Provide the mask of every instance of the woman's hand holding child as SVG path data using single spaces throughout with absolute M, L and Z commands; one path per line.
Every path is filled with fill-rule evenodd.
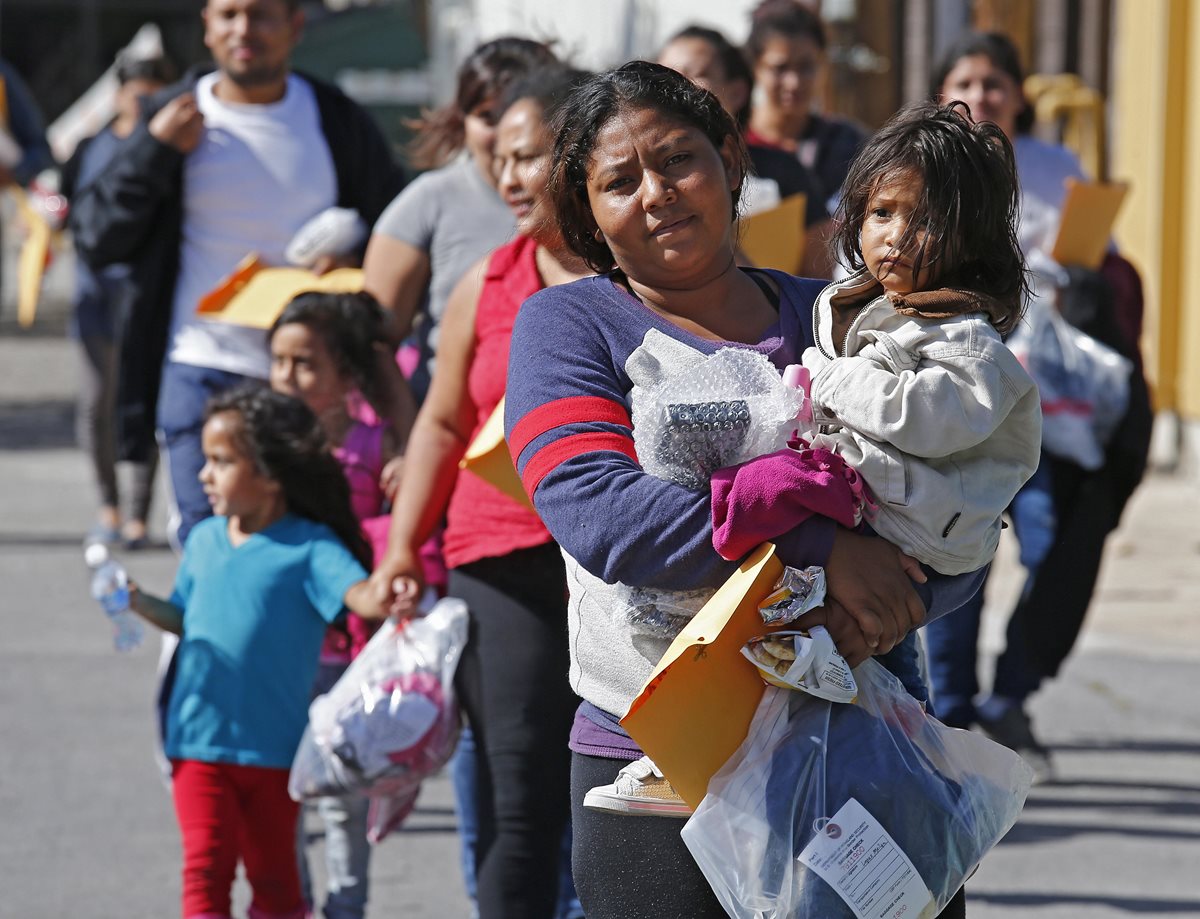
M 838 528 L 828 561 L 825 566 L 828 594 L 857 624 L 871 654 L 886 653 L 906 636 L 908 632 L 925 621 L 926 613 L 923 603 L 912 585 L 913 580 L 923 584 L 927 580 L 918 563 L 884 540 L 857 534 Z M 830 631 L 843 654 L 849 659 L 831 626 Z

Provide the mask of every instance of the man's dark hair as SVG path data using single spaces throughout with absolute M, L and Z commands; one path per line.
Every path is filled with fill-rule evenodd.
M 172 61 L 165 57 L 133 57 L 126 55 L 119 55 L 115 64 L 115 73 L 119 84 L 123 85 L 133 80 L 143 80 L 164 85 L 171 83 L 177 78 L 177 71 Z
M 634 61 L 612 70 L 592 76 L 576 87 L 564 104 L 564 120 L 557 130 L 549 187 L 555 215 L 567 246 L 598 273 L 608 272 L 616 265 L 608 245 L 596 236 L 597 227 L 590 206 L 587 190 L 588 170 L 598 134 L 616 115 L 628 110 L 653 110 L 666 120 L 680 123 L 701 131 L 718 151 L 728 140 L 732 143 L 741 180 L 749 171 L 749 159 L 740 130 L 715 96 L 672 69 L 647 61 Z M 731 220 L 736 219 L 742 181 L 731 194 Z
M 817 14 L 794 0 L 763 0 L 751 14 L 751 27 L 745 46 L 747 56 L 752 64 L 756 63 L 764 52 L 767 44 L 772 38 L 810 38 L 822 52 L 827 48 L 827 37 L 823 22 Z
M 990 317 L 998 332 L 1006 336 L 1020 319 L 1028 290 L 1022 253 L 1016 237 L 1019 191 L 1012 146 L 1003 132 L 991 122 L 973 123 L 965 103 L 917 102 L 902 109 L 869 140 L 850 167 L 835 215 L 836 233 L 830 245 L 856 271 L 864 266 L 860 235 L 871 196 L 882 183 L 909 171 L 919 175 L 923 186 L 918 206 L 896 248 L 909 248 L 920 230 L 926 234 L 914 258 L 913 275 L 949 257 L 954 265 L 936 281 L 939 287 L 956 287 L 989 295 L 1001 304 L 1002 314 Z

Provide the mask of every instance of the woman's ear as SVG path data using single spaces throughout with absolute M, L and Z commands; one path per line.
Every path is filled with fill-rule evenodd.
M 731 192 L 735 191 L 740 188 L 745 178 L 745 170 L 737 151 L 735 139 L 728 134 L 724 139 L 718 151 L 728 180 L 728 186 Z

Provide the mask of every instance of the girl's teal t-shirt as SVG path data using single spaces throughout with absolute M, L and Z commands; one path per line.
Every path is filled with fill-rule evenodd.
M 165 751 L 168 757 L 289 769 L 304 729 L 322 641 L 327 625 L 342 615 L 345 592 L 368 573 L 328 527 L 290 513 L 235 548 L 228 539 L 228 518 L 215 516 L 200 523 L 190 532 L 170 600 L 184 610 L 183 633 L 176 660 L 176 675 L 168 708 Z

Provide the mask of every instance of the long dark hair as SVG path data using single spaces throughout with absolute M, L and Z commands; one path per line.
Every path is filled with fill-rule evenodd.
M 237 414 L 241 422 L 233 436 L 235 443 L 251 459 L 262 474 L 280 485 L 287 509 L 291 512 L 329 527 L 366 569 L 372 568 L 372 551 L 351 508 L 349 485 L 341 465 L 332 453 L 318 419 L 301 400 L 272 391 L 263 384 L 247 384 L 214 396 L 206 406 L 205 421 L 221 413 Z
M 966 32 L 955 40 L 944 52 L 931 73 L 930 96 L 936 101 L 953 101 L 949 99 L 941 100 L 942 88 L 949 74 L 960 60 L 967 57 L 982 56 L 988 58 L 994 66 L 1003 71 L 1014 80 L 1023 97 L 1024 76 L 1017 48 L 1008 36 L 997 32 Z M 1027 102 L 1016 118 L 1016 129 L 1018 134 L 1028 134 L 1033 125 L 1036 115 Z
M 672 69 L 647 61 L 633 61 L 613 70 L 598 74 L 579 84 L 564 103 L 565 116 L 556 136 L 549 188 L 555 214 L 566 245 L 598 273 L 610 271 L 616 265 L 607 243 L 599 237 L 587 194 L 587 171 L 599 132 L 621 111 L 644 109 L 656 111 L 665 118 L 692 127 L 703 133 L 718 151 L 729 138 L 735 150 L 736 165 L 743 180 L 749 169 L 749 158 L 740 130 L 715 96 Z M 731 194 L 731 221 L 736 218 L 743 181 Z
M 834 250 L 856 271 L 864 266 L 860 237 L 869 200 L 882 182 L 909 170 L 921 176 L 923 187 L 918 207 L 897 247 L 911 246 L 919 230 L 926 234 L 914 258 L 913 275 L 953 254 L 954 268 L 938 280 L 939 286 L 955 286 L 984 293 L 997 300 L 1003 310 L 990 318 L 1001 335 L 1007 335 L 1019 321 L 1028 291 L 1023 256 L 1016 237 L 1019 191 L 1012 146 L 1002 131 L 990 122 L 974 123 L 965 104 L 958 102 L 947 105 L 920 101 L 903 108 L 870 139 L 854 161 L 844 183 L 835 218 Z
M 482 103 L 499 95 L 513 78 L 537 67 L 555 63 L 557 58 L 546 44 L 519 37 L 502 37 L 481 44 L 463 61 L 458 71 L 455 97 L 450 103 L 434 111 L 423 112 L 422 117 L 407 124 L 418 133 L 409 150 L 410 161 L 418 169 L 437 168 L 453 156 L 463 145 L 465 117 Z
M 268 332 L 268 343 L 281 327 L 291 324 L 302 324 L 321 338 L 341 375 L 353 381 L 357 388 L 372 406 L 379 409 L 386 404 L 388 396 L 379 372 L 377 345 L 387 344 L 382 309 L 372 295 L 366 292 L 342 293 L 314 291 L 298 294 L 289 302 Z
M 744 128 L 749 119 L 754 80 L 753 71 L 741 50 L 735 46 L 720 32 L 714 29 L 697 25 L 689 25 L 674 35 L 665 43 L 663 48 L 679 40 L 695 40 L 702 41 L 710 47 L 721 66 L 726 81 L 743 81 L 747 86 L 746 99 L 741 109 L 733 115 L 739 126 Z

